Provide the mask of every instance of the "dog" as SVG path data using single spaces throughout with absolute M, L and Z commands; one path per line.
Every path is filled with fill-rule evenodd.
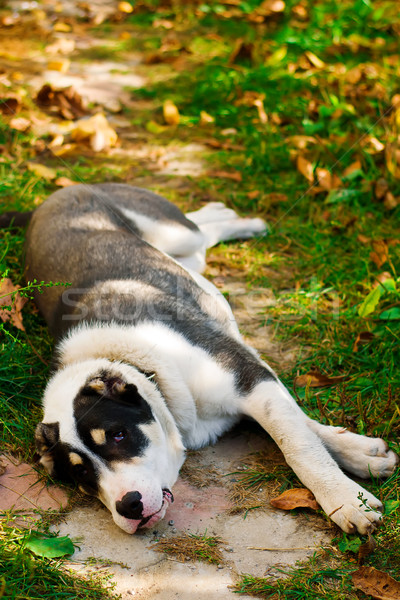
M 306 416 L 269 366 L 243 341 L 226 298 L 200 274 L 205 265 L 205 249 L 223 240 L 264 235 L 266 227 L 262 219 L 243 219 L 220 203 L 212 203 L 185 215 L 167 200 L 149 191 L 123 184 L 76 185 L 55 192 L 33 214 L 27 231 L 25 280 L 63 283 L 35 292 L 35 301 L 56 340 L 53 371 L 43 396 L 44 415 L 34 434 L 41 462 L 50 474 L 77 482 L 81 491 L 98 497 L 110 511 L 116 524 L 130 535 L 161 520 L 173 498 L 172 489 L 185 458 L 185 449 L 196 449 L 211 443 L 245 416 L 256 420 L 272 437 L 303 484 L 312 491 L 325 513 L 346 533 L 372 531 L 381 519 L 381 502 L 343 472 L 362 478 L 391 476 L 399 459 L 383 440 L 354 434 L 341 427 L 324 426 Z

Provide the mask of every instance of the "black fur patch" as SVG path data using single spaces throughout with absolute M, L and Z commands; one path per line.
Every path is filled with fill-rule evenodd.
M 149 444 L 149 440 L 138 426 L 155 420 L 149 405 L 139 394 L 135 385 L 125 384 L 118 378 L 103 372 L 97 377 L 106 384 L 102 393 L 87 385 L 81 390 L 74 400 L 74 415 L 79 436 L 88 448 L 106 462 L 121 461 L 128 461 L 134 457 L 141 456 Z M 91 434 L 92 430 L 105 430 L 105 442 L 101 444 L 96 443 Z

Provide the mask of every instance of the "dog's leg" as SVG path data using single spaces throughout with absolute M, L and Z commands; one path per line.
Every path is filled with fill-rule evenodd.
M 266 223 L 261 218 L 242 218 L 233 210 L 226 207 L 221 203 L 210 203 L 199 210 L 184 215 L 189 219 L 196 224 L 205 236 L 205 247 L 209 248 L 221 242 L 236 239 L 246 239 L 266 233 L 267 229 Z
M 392 451 L 388 449 L 388 445 L 384 440 L 377 438 L 373 438 L 353 433 L 342 427 L 326 426 L 308 418 L 307 424 L 310 429 L 319 436 L 332 456 L 343 469 L 361 478 L 380 477 L 386 478 L 390 476 L 394 471 L 399 460 L 396 454 Z
M 272 437 L 281 449 L 287 462 L 295 472 L 305 486 L 313 492 L 318 502 L 329 517 L 346 532 L 350 533 L 356 530 L 363 534 L 374 528 L 379 523 L 381 516 L 377 509 L 381 508 L 381 502 L 358 484 L 350 479 L 343 473 L 326 448 L 317 434 L 309 428 L 307 418 L 284 387 L 279 381 L 263 381 L 255 386 L 252 392 L 243 398 L 241 408 L 243 413 L 256 419 Z

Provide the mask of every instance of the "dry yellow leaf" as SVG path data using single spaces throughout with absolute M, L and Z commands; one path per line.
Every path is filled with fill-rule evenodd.
M 28 130 L 31 125 L 31 121 L 28 119 L 21 117 L 17 117 L 12 119 L 11 119 L 9 123 L 10 127 L 15 130 L 24 132 Z
M 46 180 L 51 180 L 55 179 L 57 174 L 55 169 L 51 168 L 39 163 L 29 162 L 26 165 L 29 171 L 33 172 L 36 175 Z
M 353 585 L 366 594 L 378 600 L 400 600 L 400 582 L 391 577 L 388 573 L 378 570 L 370 566 L 362 566 L 356 571 L 352 573 Z
M 287 490 L 277 497 L 270 500 L 271 506 L 284 510 L 292 510 L 299 507 L 310 508 L 314 510 L 318 510 L 319 506 L 312 492 L 305 488 L 295 488 Z
M 317 168 L 316 171 L 316 175 L 318 182 L 318 183 L 324 190 L 329 191 L 332 189 L 332 176 L 329 170 L 324 168 Z
M 68 59 L 62 59 L 58 60 L 52 60 L 48 62 L 47 67 L 48 70 L 57 71 L 62 73 L 66 73 L 69 69 L 70 65 L 70 60 Z
M 202 125 L 211 124 L 215 122 L 215 121 L 214 117 L 205 111 L 201 111 L 200 116 L 200 122 Z
M 60 177 L 56 179 L 54 183 L 58 186 L 61 187 L 67 187 L 72 185 L 76 185 L 78 182 L 72 180 L 67 177 Z
M 313 168 L 312 163 L 303 157 L 298 155 L 297 160 L 297 170 L 311 183 L 313 183 L 314 179 Z
M 305 54 L 310 62 L 313 66 L 319 69 L 325 68 L 325 64 L 320 58 L 310 51 L 306 51 Z
M 133 9 L 132 5 L 128 2 L 124 1 L 122 1 L 118 3 L 118 10 L 121 12 L 128 14 L 132 13 Z
M 163 114 L 165 122 L 169 125 L 173 125 L 175 126 L 179 124 L 180 118 L 179 111 L 175 104 L 170 100 L 165 100 L 163 107 Z
M 89 118 L 84 118 L 77 121 L 71 132 L 71 138 L 75 141 L 79 142 L 80 141 L 88 142 L 94 151 L 98 152 L 116 145 L 118 137 L 114 129 L 109 124 L 103 113 L 96 113 L 95 115 Z

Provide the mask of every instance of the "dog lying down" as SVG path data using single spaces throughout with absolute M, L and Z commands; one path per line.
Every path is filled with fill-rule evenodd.
M 37 426 L 36 439 L 42 463 L 51 474 L 77 482 L 81 490 L 97 497 L 109 508 L 116 524 L 131 535 L 139 528 L 149 527 L 162 518 L 173 499 L 171 491 L 184 460 L 185 448 L 195 449 L 213 442 L 243 416 L 252 417 L 271 435 L 304 485 L 312 491 L 325 513 L 346 532 L 372 530 L 381 520 L 381 502 L 344 473 L 342 469 L 361 478 L 390 476 L 398 459 L 383 440 L 357 435 L 339 427 L 326 426 L 306 417 L 270 367 L 242 340 L 229 305 L 216 288 L 199 274 L 205 265 L 205 250 L 223 240 L 247 238 L 266 232 L 262 219 L 243 219 L 219 203 L 211 203 L 196 211 L 185 215 L 166 200 L 146 190 L 121 184 L 74 185 L 56 192 L 34 213 L 26 236 L 26 280 L 68 282 L 72 285 L 47 288 L 34 299 L 56 339 L 55 369 L 44 393 L 44 421 Z

